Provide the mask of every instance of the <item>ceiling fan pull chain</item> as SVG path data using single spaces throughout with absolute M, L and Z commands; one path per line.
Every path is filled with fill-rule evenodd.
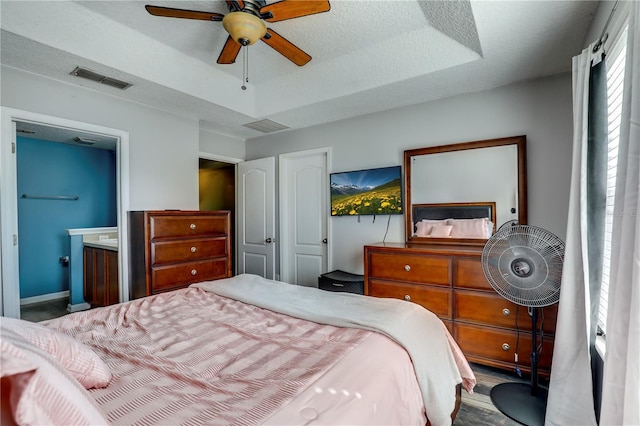
M 242 90 L 246 90 L 246 88 L 245 81 L 247 84 L 249 80 L 248 75 L 248 46 L 243 46 L 244 53 L 243 62 L 243 82 L 242 87 L 241 85 Z

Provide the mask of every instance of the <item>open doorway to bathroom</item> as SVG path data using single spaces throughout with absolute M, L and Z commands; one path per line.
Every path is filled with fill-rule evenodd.
M 20 318 L 36 322 L 65 315 L 72 304 L 70 297 L 71 274 L 68 229 L 111 227 L 117 227 L 117 217 L 116 138 L 70 129 L 16 121 L 16 161 L 19 250 L 19 272 Z M 81 267 L 83 259 L 75 257 L 73 267 Z
M 231 229 L 235 231 L 236 181 L 236 164 L 232 163 L 204 158 L 199 158 L 199 210 L 203 211 L 226 210 L 231 210 Z M 232 255 L 232 270 L 236 271 L 235 264 L 236 259 L 235 248 L 235 232 L 232 232 L 232 238 L 231 245 L 234 252 Z

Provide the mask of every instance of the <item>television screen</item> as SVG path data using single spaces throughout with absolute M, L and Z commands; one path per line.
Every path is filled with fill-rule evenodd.
M 390 167 L 335 173 L 330 174 L 331 200 L 331 216 L 357 215 L 402 214 L 402 191 L 401 166 Z

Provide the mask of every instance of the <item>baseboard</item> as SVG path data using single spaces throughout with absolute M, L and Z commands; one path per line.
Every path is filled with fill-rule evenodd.
M 61 291 L 63 292 L 52 293 L 36 296 L 24 298 L 20 299 L 20 306 L 43 302 L 47 301 L 60 299 L 69 297 L 69 291 Z
M 73 304 L 68 304 L 67 307 L 67 311 L 71 313 L 87 310 L 91 308 L 91 304 L 85 302 L 83 303 L 77 304 L 71 305 Z

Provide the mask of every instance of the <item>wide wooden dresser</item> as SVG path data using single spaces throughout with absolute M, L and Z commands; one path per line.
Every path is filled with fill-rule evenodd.
M 192 283 L 218 279 L 232 276 L 230 211 L 203 212 L 199 211 L 168 211 L 129 211 L 129 227 L 130 245 L 129 249 L 130 267 L 130 294 L 132 299 L 186 287 Z
M 364 247 L 365 284 L 365 295 L 396 298 L 420 304 L 434 313 L 445 323 L 469 361 L 481 364 L 513 371 L 518 353 L 517 364 L 523 372 L 530 372 L 532 345 L 532 321 L 527 308 L 510 302 L 495 292 L 484 276 L 481 263 L 482 247 L 411 244 L 399 243 L 378 243 Z M 538 338 L 538 343 L 541 347 L 539 362 L 539 374 L 549 376 L 557 312 L 557 304 L 543 308 L 539 313 L 537 328 L 543 331 L 542 339 Z

